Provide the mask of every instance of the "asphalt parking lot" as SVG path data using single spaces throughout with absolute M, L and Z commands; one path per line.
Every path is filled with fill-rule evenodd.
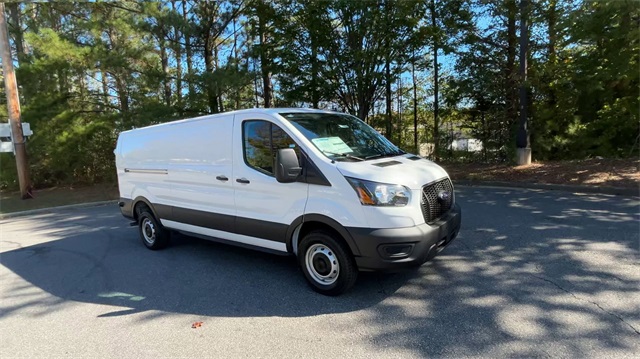
M 140 242 L 136 231 L 114 206 L 72 209 L 0 221 L 0 358 L 27 357 L 307 357 L 311 358 L 330 357 L 635 357 L 640 351 L 640 203 L 639 198 L 523 189 L 459 187 L 457 198 L 463 210 L 463 225 L 459 237 L 435 259 L 416 270 L 392 274 L 362 273 L 353 290 L 339 297 L 324 297 L 309 289 L 293 258 L 276 256 L 178 235 L 167 250 L 149 251 Z M 199 328 L 191 328 L 194 322 L 203 322 Z

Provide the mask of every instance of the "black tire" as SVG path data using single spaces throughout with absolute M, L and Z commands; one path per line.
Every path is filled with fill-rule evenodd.
M 304 275 L 312 289 L 319 293 L 330 296 L 335 296 L 340 294 L 351 288 L 355 284 L 358 273 L 357 265 L 347 246 L 339 239 L 335 239 L 335 234 L 326 231 L 318 230 L 308 233 L 301 241 L 298 250 L 298 261 Z
M 139 235 L 144 245 L 151 250 L 156 250 L 164 248 L 168 245 L 170 235 L 168 231 L 160 225 L 153 215 L 145 209 L 139 214 L 138 222 Z

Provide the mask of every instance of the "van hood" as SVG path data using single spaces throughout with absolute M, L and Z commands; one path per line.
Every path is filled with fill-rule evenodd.
M 428 160 L 412 155 L 401 155 L 393 157 L 387 157 L 379 159 L 355 162 L 336 162 L 337 169 L 345 176 L 376 182 L 403 185 L 413 189 L 420 189 L 426 184 L 430 183 L 448 176 L 445 170 L 438 165 Z

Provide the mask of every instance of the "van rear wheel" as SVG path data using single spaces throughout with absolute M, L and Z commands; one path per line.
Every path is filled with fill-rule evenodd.
M 152 214 L 145 210 L 140 213 L 138 220 L 138 225 L 140 237 L 144 245 L 148 248 L 154 250 L 165 248 L 169 241 L 169 232 L 161 226 Z
M 298 255 L 298 260 L 305 277 L 310 286 L 317 292 L 326 295 L 335 296 L 344 292 L 353 286 L 357 278 L 358 270 L 354 260 L 347 246 L 341 241 L 336 239 L 333 234 L 323 231 L 312 231 L 303 238 L 299 246 Z

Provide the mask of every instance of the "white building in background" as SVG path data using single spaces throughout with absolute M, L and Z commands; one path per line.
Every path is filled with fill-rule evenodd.
M 464 138 L 460 139 L 457 139 L 451 142 L 447 149 L 451 149 L 456 151 L 477 152 L 482 151 L 483 147 L 482 141 L 477 139 L 471 139 Z M 434 143 L 420 143 L 419 156 L 424 157 L 428 157 L 432 155 L 434 150 Z
M 450 148 L 454 150 L 472 152 L 478 152 L 483 149 L 483 145 L 481 141 L 477 139 L 465 138 L 462 138 L 452 141 Z

